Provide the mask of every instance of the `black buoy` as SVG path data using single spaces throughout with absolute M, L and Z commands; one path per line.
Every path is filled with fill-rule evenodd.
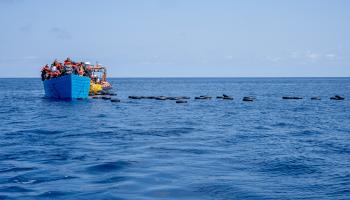
M 143 97 L 137 96 L 130 96 L 127 98 L 134 99 L 141 99 Z
M 177 100 L 176 103 L 187 103 L 187 101 L 183 100 Z
M 159 96 L 154 99 L 158 100 L 167 100 L 167 97 L 163 96 Z
M 321 97 L 311 97 L 311 100 L 321 100 Z
M 302 97 L 288 96 L 283 96 L 282 99 L 295 99 L 293 100 L 304 99 Z
M 181 100 L 177 97 L 167 97 L 168 100 Z
M 202 95 L 198 97 L 195 97 L 196 100 L 210 100 L 212 97 L 206 95 Z
M 255 100 L 255 98 L 253 97 L 243 97 L 242 101 L 246 101 L 251 102 Z
M 110 100 L 112 98 L 108 96 L 103 96 L 102 99 L 106 100 Z
M 339 96 L 340 95 L 336 95 L 330 98 L 332 100 L 345 100 L 345 97 Z
M 120 102 L 120 100 L 118 99 L 112 99 L 109 101 L 114 102 Z

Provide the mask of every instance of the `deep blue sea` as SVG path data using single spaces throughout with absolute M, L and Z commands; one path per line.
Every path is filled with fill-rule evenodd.
M 0 79 L 0 199 L 137 199 L 146 200 L 169 199 L 216 199 L 350 199 L 350 78 L 161 78 L 157 79 L 147 78 L 121 79 L 110 79 L 121 103 L 113 103 L 107 100 L 95 99 L 68 101 L 58 101 L 45 99 L 41 79 Z M 147 95 L 188 96 L 192 97 L 187 104 L 177 104 L 173 101 L 145 100 L 129 100 L 128 95 Z M 219 96 L 223 94 L 232 95 L 235 100 L 194 100 L 193 97 L 201 95 Z M 303 100 L 283 100 L 281 96 L 303 96 Z M 328 98 L 337 94 L 344 96 L 344 101 L 333 101 Z M 256 102 L 242 102 L 243 96 L 255 96 Z M 322 100 L 309 100 L 313 96 L 320 96 Z

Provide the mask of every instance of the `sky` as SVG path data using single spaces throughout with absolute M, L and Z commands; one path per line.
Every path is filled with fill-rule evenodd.
M 346 0 L 201 0 L 48 0 L 0 0 L 0 77 L 39 77 L 41 67 L 57 58 L 62 61 L 67 57 L 80 61 L 98 62 L 108 67 L 108 77 L 323 77 L 350 77 L 350 1 Z

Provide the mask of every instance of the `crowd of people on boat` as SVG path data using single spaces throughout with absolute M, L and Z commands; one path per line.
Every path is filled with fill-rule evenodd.
M 43 67 L 41 71 L 41 75 L 42 81 L 62 76 L 69 74 L 74 74 L 82 76 L 86 76 L 92 78 L 92 66 L 90 63 L 86 62 L 76 62 L 72 61 L 69 57 L 62 63 L 60 62 L 56 59 L 50 66 L 47 64 Z

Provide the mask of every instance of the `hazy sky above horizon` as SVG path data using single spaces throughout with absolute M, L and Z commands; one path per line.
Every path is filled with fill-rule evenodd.
M 97 61 L 109 67 L 109 76 L 118 77 L 196 77 L 285 76 L 350 76 L 350 1 L 344 0 L 263 0 L 243 0 L 239 1 L 227 0 L 101 0 L 49 0 L 0 0 L 0 61 L 1 77 L 39 77 L 41 65 L 52 62 L 55 58 L 63 60 L 68 56 L 74 60 Z

